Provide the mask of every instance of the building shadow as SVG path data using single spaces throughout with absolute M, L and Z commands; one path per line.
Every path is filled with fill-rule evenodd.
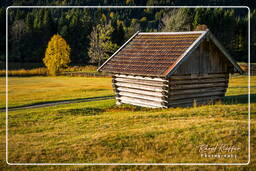
M 244 94 L 240 95 L 226 96 L 223 99 L 223 103 L 226 104 L 244 104 L 248 103 L 248 94 Z M 251 103 L 255 103 L 256 101 L 256 94 L 251 94 L 250 97 L 250 101 Z
M 97 115 L 105 111 L 105 110 L 99 108 L 95 108 L 87 107 L 89 108 L 73 109 L 66 109 L 57 111 L 61 114 L 70 115 L 79 116 L 77 115 L 86 116 L 90 116 Z

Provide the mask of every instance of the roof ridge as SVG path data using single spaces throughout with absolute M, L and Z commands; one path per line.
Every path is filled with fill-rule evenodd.
M 208 29 L 204 31 L 192 31 L 178 32 L 139 32 L 138 35 L 155 35 L 153 34 L 159 35 L 164 34 L 162 35 L 167 34 L 202 34 L 209 31 Z

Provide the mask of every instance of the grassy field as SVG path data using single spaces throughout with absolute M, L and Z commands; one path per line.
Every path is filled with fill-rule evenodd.
M 11 77 L 19 77 L 38 76 L 47 76 L 47 69 L 43 64 L 37 63 L 8 63 L 8 76 Z M 66 68 L 61 68 L 57 75 L 71 76 L 73 75 L 90 76 L 94 75 L 95 76 L 105 76 L 108 74 L 97 72 L 97 66 L 91 65 L 87 65 L 83 66 L 75 65 L 74 64 Z M 6 68 L 5 63 L 1 63 L 0 61 L 0 77 L 5 77 L 6 73 Z
M 100 96 L 113 95 L 111 78 L 99 78 L 77 77 L 9 77 L 8 82 L 8 106 L 10 107 L 19 106 L 44 102 L 64 100 L 87 98 Z M 0 108 L 5 107 L 5 78 L 0 78 Z
M 128 162 L 132 163 L 136 162 L 140 163 L 144 162 L 161 163 L 172 162 L 223 162 L 227 163 L 242 162 L 247 162 L 247 136 L 247 116 L 248 105 L 246 101 L 247 93 L 247 76 L 239 76 L 231 78 L 227 95 L 222 104 L 220 104 L 189 108 L 149 109 L 126 105 L 116 106 L 114 100 L 107 100 L 99 102 L 90 102 L 84 103 L 63 105 L 52 107 L 24 110 L 9 112 L 9 162 L 38 162 L 81 163 L 92 162 L 96 163 L 101 162 Z M 213 158 L 209 157 L 205 158 L 200 155 L 199 148 L 203 144 L 207 144 L 213 146 L 217 144 L 222 144 L 233 145 L 241 149 L 233 153 L 237 155 L 237 158 Z M 68 170 L 123 169 L 156 170 L 173 169 L 173 167 L 155 166 L 95 166 L 91 167 L 85 166 L 49 166 L 43 168 L 50 170 Z M 251 132 L 252 151 L 253 163 L 255 163 L 256 133 L 255 119 L 256 109 L 256 100 L 255 96 L 256 92 L 256 76 L 252 77 Z M 178 169 L 193 170 L 199 169 L 212 170 L 225 170 L 225 166 L 190 166 L 183 166 Z M 0 115 L 1 155 L 4 159 L 4 136 L 5 132 L 4 127 L 5 117 L 3 113 Z M 8 169 L 13 170 L 22 169 L 41 170 L 43 167 L 29 166 L 7 166 L 2 159 L 2 169 Z M 231 170 L 253 170 L 256 164 L 251 164 L 248 166 L 233 166 Z M 72 78 L 61 77 L 57 79 L 61 79 L 66 80 L 71 79 L 72 84 L 78 79 L 85 79 L 77 77 Z M 104 84 L 111 84 L 109 80 L 105 80 Z M 39 77 L 35 77 L 34 81 L 43 79 Z M 20 85 L 24 86 L 25 82 L 23 79 Z M 107 78 L 99 78 L 98 83 L 102 83 L 101 79 Z M 36 97 L 30 95 L 31 100 Z M 19 87 L 18 82 L 15 86 Z

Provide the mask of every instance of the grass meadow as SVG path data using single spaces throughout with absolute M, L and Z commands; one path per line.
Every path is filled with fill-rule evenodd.
M 113 95 L 111 78 L 105 77 L 106 78 L 80 77 L 68 77 L 61 76 L 57 77 L 8 77 L 8 107 L 15 107 L 19 106 L 36 104 L 44 102 L 51 102 L 63 100 L 78 99 L 102 96 Z M 0 108 L 5 108 L 5 78 L 0 78 L 1 83 L 0 86 Z
M 13 77 L 19 77 L 38 76 L 47 76 L 48 70 L 47 72 L 47 68 L 42 65 L 44 64 L 36 63 L 8 63 L 8 76 Z M 71 76 L 75 74 L 78 75 L 88 76 L 92 75 L 99 76 L 103 76 L 107 74 L 97 72 L 97 67 L 92 65 L 79 66 L 73 64 L 73 65 L 66 68 L 63 68 L 56 74 L 61 75 L 66 75 Z M 5 77 L 6 73 L 6 68 L 5 63 L 1 63 L 0 61 L 0 77 Z
M 9 162 L 14 163 L 101 163 L 179 163 L 183 162 L 192 163 L 212 162 L 233 163 L 245 163 L 249 160 L 247 155 L 248 149 L 248 107 L 247 100 L 248 92 L 246 76 L 234 76 L 230 79 L 230 83 L 225 99 L 219 104 L 187 108 L 151 109 L 127 105 L 115 106 L 115 100 L 107 100 L 96 102 L 89 102 L 73 104 L 60 105 L 52 107 L 11 111 L 9 113 Z M 9 92 L 10 105 L 15 106 L 35 103 L 41 101 L 51 101 L 64 99 L 83 98 L 91 96 L 99 96 L 113 94 L 111 86 L 111 78 L 59 77 L 24 77 L 22 78 L 10 78 Z M 5 113 L 1 113 L 0 117 L 1 153 L 1 164 L 2 170 L 89 170 L 123 170 L 127 169 L 134 170 L 174 170 L 174 166 L 43 166 L 7 166 L 4 161 L 5 155 Z M 254 170 L 255 166 L 256 130 L 255 118 L 256 110 L 256 76 L 252 76 L 251 81 L 251 152 L 252 160 L 249 166 L 233 166 L 228 168 L 224 166 L 175 166 L 179 170 Z M 233 145 L 241 149 L 231 154 L 236 154 L 236 158 L 225 158 L 203 157 L 199 154 L 199 146 L 203 144 L 213 145 L 220 144 Z M 1 87 L 1 100 L 4 92 L 4 87 Z

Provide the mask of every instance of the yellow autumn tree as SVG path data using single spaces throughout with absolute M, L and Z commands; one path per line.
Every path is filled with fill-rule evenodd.
M 70 60 L 70 47 L 64 39 L 58 34 L 54 35 L 53 35 L 51 39 L 48 43 L 48 44 L 43 61 L 48 70 L 48 74 L 51 75 L 56 75 L 57 71 L 58 73 L 60 69 L 67 66 L 71 61 Z

